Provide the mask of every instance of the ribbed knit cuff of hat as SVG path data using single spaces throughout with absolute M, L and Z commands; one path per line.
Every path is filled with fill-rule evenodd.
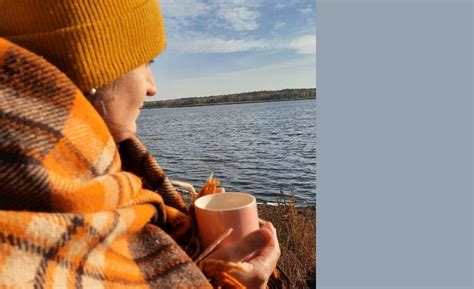
M 66 2 L 53 0 L 31 1 L 6 0 L 1 3 L 0 19 L 0 35 L 21 46 L 43 57 L 56 66 L 70 78 L 82 91 L 89 91 L 95 87 L 100 87 L 152 59 L 162 52 L 166 45 L 164 25 L 160 9 L 156 0 L 121 0 L 89 1 L 79 0 Z

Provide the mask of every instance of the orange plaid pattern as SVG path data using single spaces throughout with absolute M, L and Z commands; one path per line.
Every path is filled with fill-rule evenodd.
M 192 221 L 163 172 L 159 182 L 151 185 L 148 179 L 131 172 L 123 171 L 121 156 L 104 122 L 74 84 L 62 73 L 43 59 L 5 40 L 0 38 L 0 288 L 212 288 L 208 280 L 170 235 L 178 240 L 190 232 Z M 155 188 L 156 192 L 143 188 L 142 180 L 148 182 L 148 188 Z M 153 218 L 157 226 L 148 223 Z

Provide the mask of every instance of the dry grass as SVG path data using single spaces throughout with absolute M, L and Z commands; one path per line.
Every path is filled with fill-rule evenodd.
M 277 201 L 277 205 L 259 205 L 259 212 L 260 218 L 271 221 L 277 230 L 282 253 L 279 262 L 279 267 L 287 276 L 290 280 L 292 284 L 285 288 L 316 288 L 316 209 L 314 206 L 300 207 L 295 207 L 294 196 L 285 197 L 281 194 Z

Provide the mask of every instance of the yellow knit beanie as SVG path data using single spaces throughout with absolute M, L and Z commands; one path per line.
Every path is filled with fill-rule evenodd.
M 0 0 L 0 36 L 5 38 L 45 58 L 61 70 L 83 91 L 88 91 L 95 87 L 100 87 L 156 57 L 165 47 L 165 35 L 163 19 L 157 0 L 4 0 Z

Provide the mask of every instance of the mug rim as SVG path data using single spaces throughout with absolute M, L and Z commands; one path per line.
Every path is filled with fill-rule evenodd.
M 256 199 L 252 194 L 243 192 L 225 192 L 221 193 L 217 193 L 204 196 L 199 198 L 195 200 L 194 204 L 195 208 L 200 210 L 207 211 L 232 211 L 244 209 L 253 205 L 256 204 Z M 207 200 L 207 199 L 211 199 L 215 197 L 220 195 L 224 195 L 225 194 L 230 195 L 228 194 L 237 195 L 242 195 L 249 196 L 252 200 L 248 204 L 241 206 L 233 208 L 225 209 L 219 209 L 205 208 L 199 205 L 197 201 L 203 202 Z

